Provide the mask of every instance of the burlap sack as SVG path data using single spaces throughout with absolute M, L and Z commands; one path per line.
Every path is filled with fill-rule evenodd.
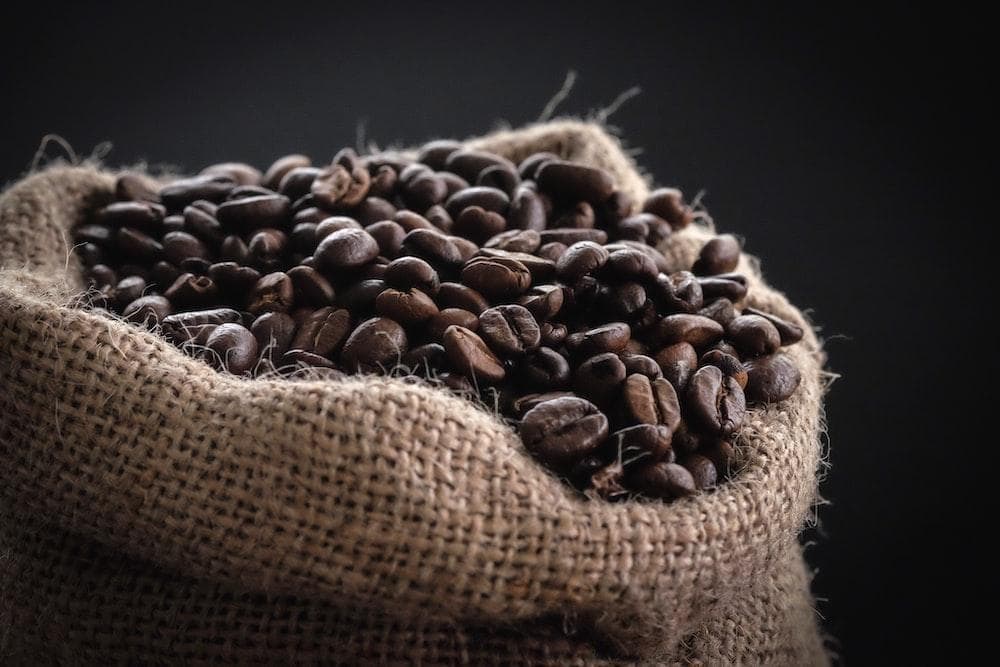
M 798 310 L 763 282 L 749 257 L 740 268 L 752 275 L 748 303 L 804 325 L 807 338 L 788 350 L 802 370 L 802 386 L 788 402 L 753 411 L 738 447 L 742 469 L 736 479 L 713 492 L 670 504 L 647 502 L 612 504 L 582 500 L 528 456 L 515 433 L 481 408 L 437 390 L 373 376 L 339 381 L 244 380 L 217 373 L 148 332 L 64 305 L 80 283 L 78 262 L 67 250 L 68 228 L 109 197 L 114 175 L 93 166 L 60 166 L 37 173 L 12 186 L 0 199 L 0 663 L 253 662 L 532 664 L 826 663 L 797 537 L 816 498 L 823 358 L 818 341 Z M 564 121 L 494 134 L 469 142 L 516 159 L 540 149 L 605 167 L 639 200 L 648 186 L 614 139 L 595 125 Z M 677 266 L 688 265 L 710 233 L 697 226 L 674 236 L 663 250 Z

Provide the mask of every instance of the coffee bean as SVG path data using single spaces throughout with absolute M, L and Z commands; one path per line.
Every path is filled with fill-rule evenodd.
M 661 369 L 665 378 L 678 390 L 683 390 L 687 385 L 689 379 L 696 369 L 698 364 L 698 356 L 693 346 L 685 341 L 663 347 L 654 357 Z
M 479 243 L 483 242 L 504 231 L 506 224 L 504 217 L 497 213 L 485 210 L 479 206 L 468 206 L 460 212 L 454 222 L 453 231 L 454 233 Z
M 442 342 L 449 360 L 456 370 L 478 381 L 492 384 L 503 380 L 506 374 L 505 366 L 494 354 L 480 337 L 472 331 L 463 327 L 452 325 L 445 330 Z
M 548 391 L 565 387 L 570 380 L 571 370 L 565 357 L 550 347 L 541 347 L 535 351 L 530 353 L 518 362 L 517 369 L 518 377 L 528 386 L 536 389 Z
M 520 423 L 519 432 L 526 447 L 544 463 L 563 469 L 570 466 L 597 449 L 607 436 L 609 428 L 607 418 L 592 403 L 580 398 L 563 397 L 541 403 L 528 411 Z
M 741 388 L 745 390 L 748 380 L 748 374 L 742 362 L 737 357 L 716 349 L 705 352 L 700 361 L 701 366 L 711 365 L 720 369 L 725 376 L 734 378 Z
M 612 226 L 631 215 L 635 203 L 632 197 L 624 191 L 616 190 L 601 206 L 599 210 L 600 216 L 605 220 L 607 224 Z
M 249 249 L 244 241 L 239 236 L 233 235 L 225 237 L 220 247 L 220 258 L 224 261 L 230 261 L 242 265 L 249 261 Z
M 626 370 L 624 365 L 615 353 L 610 352 L 593 356 L 582 363 L 573 374 L 575 392 L 604 404 L 617 394 L 626 377 Z
M 732 320 L 726 327 L 726 333 L 728 338 L 744 357 L 755 357 L 770 354 L 776 351 L 780 345 L 780 334 L 773 324 L 765 318 L 757 315 L 741 315 Z
M 352 218 L 344 216 L 334 216 L 330 217 L 325 217 L 317 224 L 316 231 L 316 238 L 317 244 L 335 232 L 345 229 L 362 229 L 362 226 Z
M 172 342 L 179 345 L 191 341 L 198 342 L 203 345 L 207 340 L 206 328 L 211 327 L 209 332 L 219 325 L 227 323 L 240 323 L 242 319 L 240 313 L 230 308 L 216 308 L 207 310 L 191 311 L 172 314 L 163 318 L 161 324 L 164 335 Z
M 397 211 L 396 207 L 387 200 L 377 197 L 370 196 L 359 204 L 354 210 L 353 214 L 360 224 L 367 225 L 386 220 L 392 220 Z
M 595 225 L 595 214 L 591 205 L 584 201 L 581 201 L 571 208 L 563 211 L 556 219 L 552 227 L 562 228 L 585 229 L 592 229 Z
M 189 273 L 182 273 L 162 294 L 177 308 L 204 308 L 219 303 L 219 291 L 213 280 L 206 276 L 200 276 Z
M 476 332 L 479 327 L 479 318 L 471 312 L 460 308 L 446 308 L 434 314 L 426 323 L 425 328 L 429 337 L 433 340 L 438 341 L 443 339 L 444 331 L 452 325 L 457 325 Z
M 453 219 L 457 219 L 460 213 L 470 206 L 479 206 L 485 210 L 497 213 L 502 215 L 507 212 L 510 203 L 510 199 L 507 194 L 500 190 L 489 187 L 476 186 L 467 188 L 456 193 L 448 198 L 444 207 Z
M 253 196 L 224 202 L 218 208 L 216 217 L 223 226 L 234 231 L 242 232 L 265 227 L 281 227 L 291 212 L 291 202 L 287 196 L 275 194 Z
M 369 314 L 374 311 L 375 298 L 388 287 L 382 279 L 366 279 L 353 284 L 339 292 L 338 299 L 340 304 L 354 314 L 364 313 Z
M 686 391 L 688 409 L 695 424 L 710 433 L 725 436 L 733 435 L 743 423 L 746 407 L 744 393 L 734 378 L 724 376 L 721 370 L 714 366 L 703 366 L 692 376 Z
M 240 298 L 253 287 L 262 275 L 253 268 L 240 265 L 234 262 L 222 262 L 211 265 L 208 271 L 208 275 L 222 291 Z
M 480 172 L 476 180 L 476 185 L 495 188 L 505 192 L 508 196 L 512 196 L 520 183 L 520 179 L 516 171 L 512 166 L 502 165 L 496 165 L 487 168 Z
M 440 171 L 444 169 L 449 156 L 463 148 L 463 145 L 459 142 L 451 140 L 437 140 L 429 142 L 423 146 L 417 156 L 418 162 L 422 163 L 436 171 Z
M 557 160 L 549 160 L 539 167 L 535 178 L 540 188 L 554 197 L 575 201 L 582 200 L 594 205 L 603 204 L 615 191 L 614 181 L 606 171 L 574 163 Z
M 691 223 L 694 218 L 693 211 L 684 201 L 682 193 L 678 190 L 673 188 L 659 188 L 650 193 L 643 205 L 643 212 L 652 213 L 667 221 L 673 229 L 681 229 Z
M 249 371 L 256 364 L 258 352 L 257 342 L 252 333 L 240 324 L 226 323 L 218 326 L 207 339 L 206 346 L 214 354 L 209 357 L 210 361 L 220 370 L 226 370 L 232 374 L 241 375 Z
M 116 236 L 116 243 L 118 251 L 125 257 L 140 262 L 154 262 L 162 256 L 163 246 L 152 237 L 134 229 L 125 227 L 118 230 Z
M 645 496 L 652 498 L 669 499 L 680 498 L 694 494 L 697 489 L 695 481 L 689 471 L 677 463 L 659 462 L 645 462 L 638 465 L 627 473 L 627 483 Z
M 559 156 L 550 152 L 537 152 L 524 159 L 518 166 L 518 171 L 521 178 L 527 180 L 535 180 L 537 172 L 545 162 L 560 160 Z
M 539 256 L 554 262 L 558 263 L 558 261 L 568 248 L 566 245 L 560 242 L 551 242 L 543 244 L 538 250 L 537 253 Z
M 626 323 L 614 322 L 568 336 L 566 340 L 566 346 L 574 353 L 587 356 L 609 352 L 620 352 L 624 350 L 631 336 L 631 329 Z
M 111 287 L 119 281 L 116 272 L 108 266 L 99 264 L 91 267 L 86 273 L 87 281 L 90 285 L 98 290 Z
M 637 373 L 641 374 L 652 380 L 662 377 L 662 371 L 658 363 L 652 358 L 641 353 L 623 352 L 618 355 L 625 366 L 626 370 L 629 375 Z
M 97 224 L 114 227 L 131 227 L 144 232 L 154 232 L 158 230 L 165 216 L 165 208 L 159 204 L 148 202 L 114 202 L 100 210 L 97 216 Z
M 261 315 L 254 320 L 250 328 L 256 340 L 263 359 L 267 360 L 271 366 L 278 366 L 283 355 L 288 351 L 295 336 L 297 325 L 293 318 L 286 313 L 278 312 L 268 312 Z
M 281 358 L 282 370 L 284 374 L 294 377 L 294 374 L 304 370 L 309 372 L 301 377 L 305 379 L 326 379 L 339 380 L 345 378 L 345 374 L 337 369 L 335 363 L 325 357 L 299 349 L 290 349 Z
M 325 357 L 330 357 L 336 352 L 351 330 L 350 315 L 347 310 L 334 308 L 327 306 L 316 311 L 303 321 L 296 334 L 291 344 L 291 349 L 296 349 Z
M 442 282 L 437 295 L 437 303 L 442 308 L 458 308 L 466 310 L 478 316 L 489 307 L 488 301 L 478 292 L 470 287 L 458 283 Z
M 362 201 L 367 193 L 370 183 L 370 176 L 367 169 L 359 165 L 352 168 L 347 168 L 340 164 L 334 164 L 319 171 L 315 176 L 310 185 L 310 191 L 318 204 L 324 208 L 331 210 L 338 207 L 353 207 Z
M 738 315 L 733 303 L 729 299 L 723 298 L 719 298 L 714 300 L 698 311 L 697 314 L 707 317 L 714 320 L 725 327 Z
M 150 274 L 149 284 L 157 289 L 163 289 L 172 284 L 181 273 L 178 268 L 166 261 L 159 261 L 154 264 Z
M 717 473 L 717 477 L 725 477 L 732 473 L 737 461 L 736 452 L 733 446 L 729 441 L 722 439 L 714 439 L 705 444 L 700 448 L 699 453 L 710 460 L 713 464 Z
M 120 308 L 141 297 L 146 289 L 147 285 L 146 281 L 140 276 L 132 275 L 122 279 L 115 285 L 114 294 L 115 300 Z
M 115 190 L 115 196 L 118 201 L 145 201 L 158 203 L 160 199 L 156 188 L 153 182 L 143 174 L 129 173 L 123 173 L 116 179 Z
M 585 275 L 593 273 L 602 267 L 609 260 L 609 254 L 602 246 L 590 241 L 582 241 L 569 246 L 556 263 L 556 273 L 562 281 L 573 282 Z
M 695 487 L 699 490 L 705 490 L 715 487 L 718 479 L 717 471 L 715 466 L 709 458 L 696 454 L 688 454 L 680 462 L 683 467 L 690 473 L 694 481 Z
M 513 172 L 517 172 L 516 167 L 508 160 L 496 154 L 463 148 L 450 153 L 445 162 L 444 169 L 460 176 L 470 183 L 475 182 L 481 172 L 491 167 L 502 166 Z
M 673 431 L 681 420 L 680 406 L 676 392 L 670 382 L 662 378 L 652 381 L 644 375 L 633 374 L 626 377 L 623 393 L 623 397 L 626 410 L 631 417 L 639 423 L 664 425 Z
M 564 302 L 564 293 L 563 288 L 557 285 L 536 285 L 517 300 L 518 304 L 525 307 L 537 320 L 547 320 L 556 316 L 560 311 Z
M 262 177 L 261 184 L 265 187 L 274 191 L 278 191 L 282 181 L 286 175 L 294 169 L 299 168 L 306 168 L 311 166 L 311 162 L 310 158 L 304 155 L 296 154 L 290 154 L 277 159 L 267 170 Z
M 237 162 L 228 162 L 211 165 L 202 170 L 199 175 L 204 176 L 217 176 L 226 177 L 243 186 L 250 185 L 259 185 L 262 179 L 262 175 L 260 171 L 249 164 Z
M 442 367 L 445 362 L 445 352 L 443 346 L 438 343 L 428 343 L 410 349 L 402 358 L 401 364 L 412 371 L 425 377 L 431 375 L 434 369 Z
M 489 298 L 494 298 L 498 299 L 515 297 L 525 292 L 531 284 L 531 274 L 525 265 L 517 260 L 504 257 L 476 257 L 465 264 L 461 272 L 461 282 Z
M 753 308 L 744 308 L 744 315 L 754 315 L 762 317 L 766 319 L 776 328 L 779 333 L 781 346 L 787 346 L 798 342 L 804 337 L 804 330 L 798 325 L 766 312 Z
M 110 227 L 106 225 L 94 224 L 86 224 L 75 228 L 73 234 L 75 240 L 79 243 L 89 242 L 104 247 L 111 245 L 114 239 L 115 231 Z
M 639 316 L 648 301 L 646 291 L 638 282 L 624 282 L 607 285 L 603 284 L 598 289 L 596 304 L 612 318 L 631 320 Z
M 147 295 L 139 298 L 127 305 L 122 312 L 122 317 L 127 321 L 149 327 L 157 325 L 166 317 L 174 312 L 170 303 L 164 296 Z
M 728 234 L 723 234 L 711 239 L 701 250 L 698 258 L 693 265 L 692 271 L 698 276 L 708 276 L 727 273 L 736 270 L 741 252 L 740 242 L 735 237 Z
M 207 260 L 210 256 L 209 250 L 204 243 L 194 236 L 182 231 L 168 233 L 163 237 L 162 246 L 164 259 L 175 264 L 179 264 L 186 259 L 193 257 Z
M 540 326 L 542 344 L 552 347 L 558 347 L 562 345 L 568 335 L 568 330 L 566 325 L 557 323 L 543 322 Z
M 555 263 L 548 260 L 531 254 L 483 247 L 477 250 L 474 255 L 487 258 L 500 258 L 517 261 L 527 268 L 533 282 L 549 282 L 555 278 Z
M 314 254 L 318 270 L 333 275 L 343 271 L 355 270 L 363 266 L 377 257 L 379 252 L 379 246 L 373 237 L 362 229 L 342 229 L 329 235 L 320 242 Z
M 679 342 L 686 342 L 697 348 L 702 348 L 710 345 L 723 336 L 723 327 L 713 320 L 699 315 L 685 314 L 676 314 L 665 317 L 657 323 L 654 337 L 660 345 L 668 345 Z
M 700 286 L 705 300 L 710 301 L 719 298 L 725 298 L 731 301 L 737 302 L 742 300 L 747 295 L 747 287 L 745 283 L 720 276 L 699 278 L 698 282 Z
M 546 224 L 546 213 L 543 203 L 535 191 L 522 185 L 515 190 L 510 203 L 507 218 L 509 228 L 537 231 L 545 230 Z
M 530 312 L 522 306 L 513 304 L 493 307 L 486 310 L 479 316 L 479 334 L 490 347 L 500 355 L 506 357 L 519 357 L 537 348 L 540 343 L 540 332 L 537 322 Z
M 784 354 L 773 354 L 748 361 L 745 365 L 748 375 L 746 391 L 747 398 L 754 403 L 776 403 L 787 399 L 794 393 L 801 380 L 801 373 L 791 358 Z
M 382 220 L 369 225 L 364 228 L 376 241 L 379 247 L 379 253 L 383 256 L 390 258 L 395 258 L 400 254 L 402 247 L 402 243 L 405 236 L 406 232 L 399 224 L 390 220 Z
M 505 232 L 499 233 L 491 237 L 484 245 L 485 248 L 493 248 L 512 252 L 533 253 L 540 247 L 540 235 L 535 230 L 526 230 L 514 229 Z
M 246 310 L 255 315 L 259 315 L 266 312 L 287 312 L 291 307 L 294 300 L 294 288 L 291 278 L 283 272 L 276 272 L 262 276 L 257 282 L 251 291 Z
M 425 260 L 433 266 L 444 268 L 451 268 L 456 267 L 462 263 L 462 255 L 459 249 L 453 241 L 439 231 L 432 229 L 414 229 L 405 235 L 402 245 L 402 252 Z
M 287 273 L 293 284 L 295 295 L 294 299 L 297 304 L 303 304 L 318 308 L 333 305 L 335 297 L 335 290 L 328 280 L 313 268 L 301 265 L 292 268 Z
M 429 207 L 442 203 L 449 195 L 448 183 L 437 174 L 428 173 L 402 182 L 399 188 L 404 204 L 416 211 L 426 211 Z
M 668 313 L 696 313 L 703 305 L 703 294 L 700 285 L 694 275 L 686 271 L 681 271 L 669 275 L 661 273 L 650 286 L 650 295 L 661 310 Z
M 614 277 L 623 280 L 632 280 L 642 282 L 655 281 L 659 274 L 656 264 L 648 255 L 632 248 L 612 251 L 608 256 L 605 268 L 605 272 Z
M 80 259 L 81 263 L 86 267 L 102 264 L 105 260 L 105 253 L 96 243 L 87 242 L 76 246 L 73 251 Z
M 380 293 L 375 300 L 375 309 L 378 314 L 391 319 L 404 326 L 408 326 L 425 322 L 439 312 L 432 298 L 418 288 L 412 287 L 405 290 L 387 289 Z
M 341 355 L 341 361 L 349 373 L 359 370 L 368 372 L 380 369 L 389 369 L 399 363 L 408 348 L 408 341 L 405 330 L 396 322 L 384 317 L 376 317 L 361 323 L 350 335 L 344 345 Z
M 615 458 L 620 458 L 625 461 L 650 459 L 656 461 L 663 461 L 672 462 L 674 458 L 674 453 L 671 445 L 672 441 L 672 432 L 670 427 L 662 424 L 640 424 L 619 430 L 611 434 L 607 445 L 614 449 L 610 454 Z
M 559 242 L 569 246 L 582 241 L 590 241 L 603 246 L 607 241 L 607 234 L 604 230 L 598 229 L 556 228 L 552 228 L 539 231 L 542 243 Z

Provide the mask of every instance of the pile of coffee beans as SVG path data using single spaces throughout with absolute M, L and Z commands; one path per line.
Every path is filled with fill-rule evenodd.
M 742 305 L 748 281 L 735 271 L 742 247 L 726 234 L 707 243 L 691 270 L 671 272 L 656 245 L 693 220 L 695 214 L 677 189 L 655 189 L 644 202 L 632 202 L 607 172 L 539 152 L 518 163 L 450 141 L 427 144 L 414 159 L 384 153 L 362 157 L 346 148 L 321 167 L 302 154 L 282 157 L 263 172 L 243 163 L 224 163 L 158 188 L 140 174 L 123 174 L 116 183 L 115 200 L 75 229 L 76 252 L 86 268 L 88 305 L 158 331 L 181 349 L 238 376 L 308 373 L 337 379 L 348 373 L 378 373 L 424 379 L 485 402 L 515 423 L 529 452 L 587 495 L 616 500 L 639 496 L 672 499 L 712 487 L 732 472 L 735 440 L 750 405 L 781 401 L 796 391 L 800 372 L 779 347 L 795 343 L 804 333 L 794 324 Z

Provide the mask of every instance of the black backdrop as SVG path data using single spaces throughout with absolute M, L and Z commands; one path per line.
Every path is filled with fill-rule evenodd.
M 983 19 L 944 13 L 917 15 L 902 6 L 858 11 L 813 8 L 731 13 L 615 3 L 591 11 L 553 3 L 470 8 L 438 2 L 407 11 L 381 3 L 309 6 L 285 4 L 183 7 L 174 3 L 109 4 L 98 14 L 85 3 L 28 10 L 2 25 L 0 179 L 13 180 L 27 167 L 43 134 L 57 132 L 85 155 L 102 141 L 112 140 L 111 165 L 145 160 L 196 170 L 213 161 L 239 158 L 263 167 L 282 152 L 305 151 L 320 159 L 355 141 L 357 125 L 381 144 L 480 133 L 503 120 L 515 125 L 534 120 L 571 68 L 580 76 L 561 112 L 580 113 L 603 106 L 634 85 L 644 91 L 611 117 L 658 183 L 679 185 L 692 195 L 702 189 L 719 228 L 746 236 L 748 250 L 762 257 L 767 277 L 810 311 L 826 338 L 831 368 L 841 374 L 827 400 L 832 468 L 822 489 L 832 504 L 819 510 L 820 528 L 807 534 L 821 612 L 849 662 L 866 663 L 887 657 L 931 662 L 969 648 L 964 608 L 957 604 L 963 573 L 985 584 L 962 547 L 967 537 L 946 516 L 950 498 L 975 515 L 968 493 L 989 468 L 991 441 L 963 431 L 963 424 L 989 424 L 981 402 L 962 420 L 958 406 L 939 396 L 942 386 L 957 396 L 964 376 L 986 377 L 997 365 L 976 340 L 991 340 L 974 292 L 991 284 L 983 225 L 974 210 L 988 150 L 976 129 L 987 113 L 978 96 L 986 70 Z

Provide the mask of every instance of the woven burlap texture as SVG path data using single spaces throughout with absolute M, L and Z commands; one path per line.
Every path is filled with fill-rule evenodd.
M 528 456 L 515 433 L 486 411 L 440 390 L 375 376 L 331 381 L 246 380 L 224 375 L 186 356 L 152 333 L 64 305 L 80 284 L 80 268 L 67 247 L 68 230 L 95 206 L 109 200 L 114 175 L 93 166 L 57 166 L 27 177 L 0 198 L 0 661 L 293 661 L 413 663 L 730 663 L 821 664 L 825 660 L 796 536 L 816 499 L 823 387 L 821 347 L 801 313 L 763 282 L 750 257 L 741 261 L 751 280 L 748 303 L 806 326 L 806 339 L 788 350 L 802 370 L 803 383 L 791 400 L 752 412 L 739 444 L 742 471 L 735 480 L 710 493 L 668 504 L 645 502 L 610 504 L 582 500 Z M 518 159 L 540 149 L 606 168 L 639 201 L 648 185 L 615 139 L 593 123 L 559 121 L 490 135 L 469 143 Z M 672 237 L 663 250 L 675 266 L 688 266 L 711 233 L 694 226 Z

